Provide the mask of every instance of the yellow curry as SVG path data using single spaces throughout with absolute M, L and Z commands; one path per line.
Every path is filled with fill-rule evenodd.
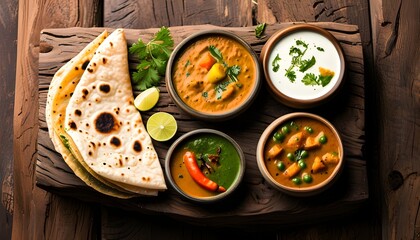
M 256 74 L 255 63 L 251 55 L 245 47 L 233 39 L 225 36 L 218 35 L 199 39 L 187 47 L 175 64 L 173 72 L 173 83 L 178 94 L 185 103 L 192 108 L 198 111 L 206 113 L 222 113 L 236 108 L 247 99 L 255 85 Z

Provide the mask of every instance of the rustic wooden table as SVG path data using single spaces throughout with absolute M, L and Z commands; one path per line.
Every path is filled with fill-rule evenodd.
M 420 167 L 419 161 L 420 132 L 419 128 L 420 96 L 419 70 L 420 56 L 418 44 L 420 24 L 419 1 L 344 0 L 334 1 L 272 1 L 268 0 L 248 1 L 165 1 L 135 0 L 55 1 L 5 0 L 0 11 L 0 28 L 4 34 L 0 47 L 2 59 L 0 63 L 1 73 L 0 105 L 4 108 L 0 113 L 0 121 L 3 126 L 0 137 L 0 175 L 2 194 L 2 204 L 0 208 L 0 233 L 2 239 L 90 239 L 94 238 L 117 239 L 278 239 L 420 239 Z M 365 134 L 358 137 L 363 146 L 363 158 L 366 164 L 369 187 L 369 198 L 351 214 L 329 217 L 302 225 L 272 224 L 242 227 L 238 224 L 204 226 L 180 221 L 166 215 L 137 213 L 117 207 L 78 200 L 46 191 L 35 185 L 39 134 L 39 86 L 44 79 L 38 76 L 40 53 L 47 51 L 48 45 L 41 41 L 41 29 L 77 27 L 123 27 L 129 29 L 145 29 L 163 26 L 180 26 L 206 24 L 227 27 L 247 27 L 251 29 L 257 22 L 265 22 L 270 24 L 301 21 L 345 23 L 355 26 L 360 36 L 364 60 L 357 71 L 357 62 L 352 62 L 354 75 L 364 74 L 364 82 L 359 90 L 364 103 L 353 107 L 364 113 L 361 125 Z

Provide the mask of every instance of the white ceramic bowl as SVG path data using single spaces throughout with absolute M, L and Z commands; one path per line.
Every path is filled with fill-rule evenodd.
M 260 56 L 267 84 L 270 91 L 278 101 L 290 107 L 302 109 L 318 106 L 332 99 L 343 85 L 345 73 L 345 60 L 343 52 L 337 39 L 330 33 L 324 29 L 313 25 L 305 24 L 298 24 L 277 32 L 271 36 L 264 46 Z M 321 75 L 320 67 L 335 72 L 327 85 L 328 79 L 327 75 L 332 75 L 331 72 L 323 72 Z M 311 62 L 313 56 L 313 65 L 307 69 L 303 66 L 311 66 L 305 63 Z M 299 49 L 294 51 L 291 50 L 292 48 Z M 298 51 L 302 54 L 300 58 Z

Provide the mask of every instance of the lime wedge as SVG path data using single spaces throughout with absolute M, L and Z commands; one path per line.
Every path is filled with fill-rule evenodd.
M 177 123 L 175 119 L 171 114 L 164 112 L 158 112 L 154 114 L 148 119 L 146 127 L 148 132 L 151 137 L 157 141 L 166 141 L 172 138 L 175 134 L 177 130 Z
M 134 103 L 135 106 L 138 110 L 143 111 L 147 111 L 151 109 L 155 106 L 159 99 L 159 89 L 155 87 L 152 87 L 142 92 L 135 98 Z

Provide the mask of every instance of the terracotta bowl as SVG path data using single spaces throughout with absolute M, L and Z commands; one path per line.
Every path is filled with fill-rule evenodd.
M 261 83 L 261 69 L 259 59 L 258 57 L 248 43 L 233 33 L 227 31 L 215 29 L 198 32 L 184 39 L 174 50 L 171 55 L 167 65 L 165 80 L 167 89 L 170 96 L 173 101 L 179 108 L 193 117 L 201 120 L 210 121 L 222 121 L 231 119 L 236 117 L 248 109 L 255 99 L 260 89 Z M 249 94 L 237 106 L 223 110 L 224 111 L 213 112 L 198 110 L 187 104 L 186 99 L 180 96 L 180 91 L 184 91 L 187 87 L 181 87 L 174 82 L 174 67 L 177 61 L 182 61 L 181 57 L 190 46 L 195 44 L 202 39 L 207 39 L 210 37 L 224 37 L 234 41 L 235 42 L 244 47 L 245 51 L 249 53 L 253 63 L 252 65 L 255 69 L 255 77 L 252 79 L 254 83 Z M 197 60 L 189 60 L 181 65 L 187 67 L 194 67 L 194 71 L 201 70 Z M 184 82 L 193 80 L 196 81 L 198 80 L 207 85 L 209 81 L 206 81 L 206 76 L 194 79 L 190 76 L 185 78 Z M 245 69 L 241 69 L 239 76 L 245 76 Z M 200 97 L 205 97 L 206 92 L 203 91 Z M 188 55 L 192 59 L 197 55 Z M 186 77 L 189 73 L 181 75 Z M 205 50 L 201 50 L 201 54 Z M 234 97 L 230 99 L 237 99 Z M 240 55 L 238 58 L 242 58 Z M 227 76 L 225 79 L 229 79 Z M 221 82 L 227 82 L 223 80 Z M 238 86 L 240 86 L 238 81 Z
M 275 120 L 265 129 L 258 142 L 256 153 L 257 164 L 262 175 L 267 182 L 276 189 L 284 193 L 294 196 L 311 196 L 322 192 L 329 188 L 336 181 L 343 169 L 343 146 L 339 134 L 332 124 L 325 119 L 317 115 L 301 112 L 297 112 L 284 115 Z M 310 143 L 306 140 L 310 136 L 316 140 L 319 133 L 323 126 L 326 128 L 323 132 L 326 139 L 323 144 L 319 143 L 318 147 L 309 149 Z M 292 140 L 297 132 L 304 132 L 301 136 L 302 144 L 298 147 L 294 147 Z M 275 149 L 273 146 L 281 143 L 282 150 L 278 155 L 274 155 L 273 152 L 269 153 L 269 150 Z M 330 158 L 324 158 L 325 153 L 332 153 L 339 160 L 333 164 Z M 284 139 L 279 141 L 278 135 L 274 137 L 275 133 L 284 134 Z M 297 173 L 293 176 L 293 164 L 299 167 Z M 321 165 L 313 163 L 318 156 Z M 290 126 L 288 133 L 284 128 L 285 126 Z M 292 148 L 287 147 L 291 143 Z M 306 151 L 305 157 L 303 151 Z M 311 180 L 310 182 L 305 180 Z
M 211 129 L 199 129 L 187 133 L 183 135 L 172 144 L 167 153 L 165 160 L 165 173 L 171 187 L 177 191 L 181 196 L 190 201 L 198 203 L 211 203 L 218 202 L 229 197 L 233 194 L 240 184 L 244 175 L 245 169 L 245 157 L 243 152 L 239 145 L 229 136 L 219 131 Z M 229 170 L 230 175 L 229 180 L 213 180 L 220 186 L 224 185 L 225 191 L 223 192 L 206 190 L 196 182 L 190 174 L 183 159 L 183 150 L 193 151 L 200 166 L 203 158 L 208 155 L 190 149 L 188 144 L 195 144 L 200 141 L 203 142 L 201 146 L 213 146 L 208 148 L 211 153 L 220 154 L 220 162 L 214 164 L 209 163 L 211 171 L 225 171 L 228 168 L 236 170 Z M 215 142 L 207 144 L 209 138 L 218 139 L 224 143 L 220 149 L 219 153 L 213 147 L 217 145 Z M 226 161 L 230 161 L 232 165 L 228 166 Z M 229 174 L 226 172 L 218 172 L 221 174 Z M 237 154 L 236 157 L 228 158 L 231 156 Z M 220 163 L 221 168 L 216 167 Z M 230 146 L 229 150 L 226 145 Z M 188 186 L 187 190 L 184 186 Z M 233 165 L 237 167 L 230 167 Z M 205 176 L 208 177 L 204 171 Z M 223 167 L 225 170 L 221 170 Z
M 260 57 L 265 77 L 269 90 L 277 100 L 287 106 L 300 109 L 315 107 L 325 103 L 334 97 L 343 85 L 346 68 L 345 67 L 345 58 L 341 46 L 335 37 L 330 33 L 324 29 L 313 25 L 305 24 L 297 24 L 275 33 L 271 36 L 263 47 Z M 298 51 L 302 54 L 300 58 Z

